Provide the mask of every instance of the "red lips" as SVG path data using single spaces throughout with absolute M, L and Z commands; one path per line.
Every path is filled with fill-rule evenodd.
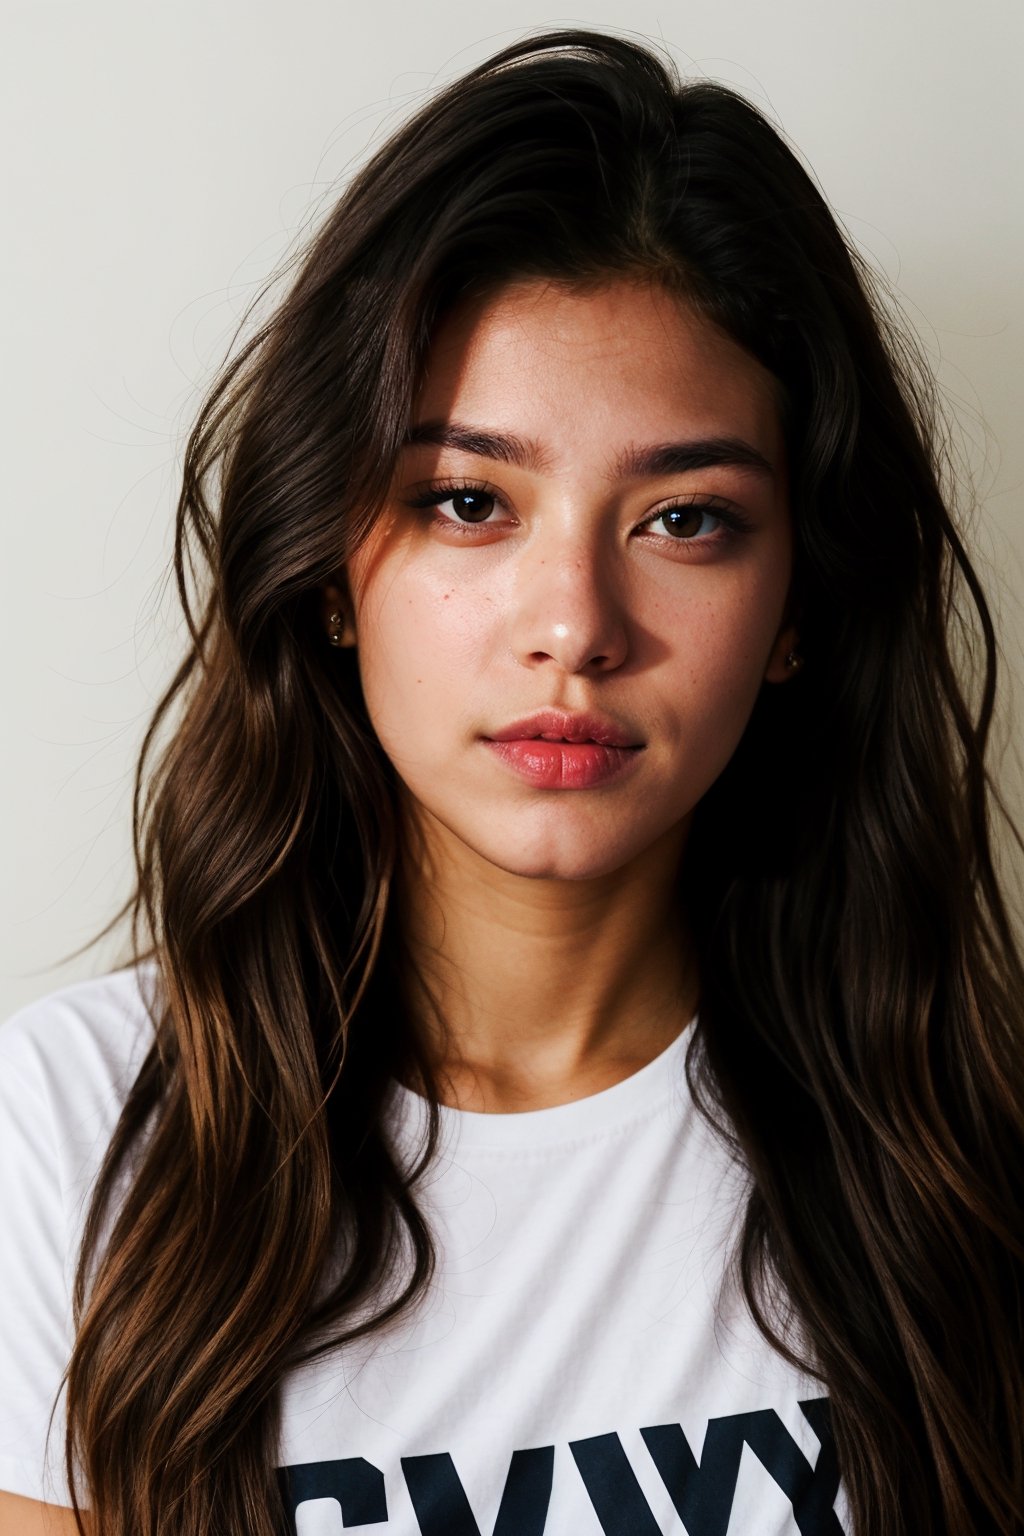
M 644 743 L 634 734 L 608 718 L 594 714 L 574 713 L 561 710 L 546 709 L 535 713 L 488 735 L 487 739 L 498 742 L 538 738 L 577 744 L 594 743 L 607 747 L 640 748 Z

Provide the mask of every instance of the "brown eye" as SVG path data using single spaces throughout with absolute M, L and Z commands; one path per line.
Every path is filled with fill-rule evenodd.
M 484 520 L 489 514 L 491 509 L 485 504 L 494 500 L 485 493 L 476 491 L 461 491 L 444 498 L 439 498 L 435 504 L 440 505 L 442 501 L 450 501 L 456 514 L 464 521 L 475 522 Z M 465 503 L 476 503 L 476 506 L 466 506 Z
M 440 513 L 436 521 L 471 526 L 485 522 L 498 500 L 495 494 L 479 487 L 455 484 L 442 483 L 433 485 L 407 503 L 417 509 L 438 509 L 446 503 L 453 503 L 455 518 Z
M 707 501 L 687 501 L 670 506 L 653 515 L 640 525 L 645 530 L 653 531 L 657 537 L 663 537 L 655 525 L 662 524 L 668 533 L 668 541 L 681 545 L 716 546 L 749 531 L 752 526 L 749 518 L 735 508 L 730 508 Z M 701 534 L 700 529 L 705 518 L 709 518 L 715 526 Z
M 677 536 L 692 534 L 698 530 L 705 514 L 709 509 L 693 505 L 685 507 L 674 507 L 660 514 L 660 518 L 669 532 Z

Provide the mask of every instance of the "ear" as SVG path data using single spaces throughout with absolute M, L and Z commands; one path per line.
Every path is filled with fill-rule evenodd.
M 354 619 L 354 610 L 346 571 L 341 567 L 333 578 L 321 586 L 321 616 L 324 630 L 332 644 L 348 647 L 355 647 L 357 640 Z M 341 615 L 340 621 L 332 619 L 332 615 Z M 336 640 L 331 637 L 340 636 Z
M 773 645 L 764 676 L 764 682 L 779 683 L 792 679 L 799 672 L 799 667 L 787 665 L 786 658 L 792 653 L 799 655 L 799 613 L 793 614 L 791 604 L 787 603 L 782 623 Z

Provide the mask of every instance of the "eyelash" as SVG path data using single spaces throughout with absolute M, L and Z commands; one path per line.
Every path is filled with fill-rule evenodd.
M 659 520 L 676 510 L 711 513 L 722 526 L 716 533 L 700 538 L 673 538 L 671 534 L 662 535 L 667 541 L 683 545 L 718 545 L 749 531 L 753 526 L 752 520 L 736 509 L 727 509 L 706 500 L 678 501 L 662 508 L 637 526 L 644 527 Z M 484 485 L 452 480 L 444 480 L 432 484 L 423 492 L 408 501 L 407 505 L 420 511 L 437 506 L 459 493 L 483 496 L 494 501 L 497 506 L 504 506 L 503 498 Z M 432 524 L 472 538 L 476 528 L 495 526 L 488 523 L 466 523 L 440 515 L 431 520 Z

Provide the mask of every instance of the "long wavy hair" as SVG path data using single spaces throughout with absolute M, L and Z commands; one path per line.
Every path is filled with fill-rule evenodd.
M 325 643 L 320 595 L 381 514 L 433 329 L 458 300 L 534 277 L 586 288 L 623 277 L 661 282 L 755 356 L 778 379 L 792 485 L 793 581 L 805 668 L 786 688 L 763 688 L 733 759 L 697 806 L 679 884 L 701 960 L 702 995 L 685 1065 L 693 1097 L 752 1175 L 736 1257 L 750 1311 L 776 1349 L 826 1384 L 840 1468 L 858 1536 L 1024 1529 L 1024 1222 L 1024 963 L 990 842 L 994 807 L 1024 849 L 986 763 L 999 650 L 984 592 L 966 552 L 941 402 L 919 349 L 782 135 L 738 92 L 703 80 L 682 81 L 670 60 L 624 36 L 573 27 L 524 36 L 436 92 L 367 160 L 303 248 L 289 290 L 215 379 L 187 441 L 173 564 L 192 643 L 150 721 L 137 765 L 133 809 L 137 888 L 103 933 L 131 914 L 131 958 L 154 964 L 162 986 L 153 1042 L 126 1102 L 95 1187 L 75 1277 L 65 1456 L 74 1505 L 77 1455 L 98 1536 L 271 1536 L 283 1526 L 275 1464 L 283 1373 L 400 1316 L 429 1280 L 435 1252 L 414 1188 L 437 1147 L 436 1087 L 404 1003 L 405 948 L 395 913 L 402 844 L 395 774 L 367 720 L 355 652 Z M 432 1109 L 419 1163 L 403 1174 L 381 1128 L 390 1077 L 415 1069 Z M 799 1318 L 809 1353 L 793 1352 L 790 1318 Z

